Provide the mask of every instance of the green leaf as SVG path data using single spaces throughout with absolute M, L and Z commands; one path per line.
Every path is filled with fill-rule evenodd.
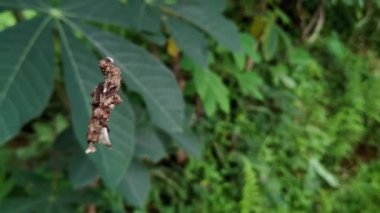
M 252 59 L 256 61 L 257 59 L 257 49 L 256 51 L 257 46 L 257 42 L 254 37 L 246 33 L 242 33 L 240 36 L 241 43 L 243 47 L 243 52 L 248 55 Z
M 161 21 L 160 17 L 161 15 L 160 11 L 156 8 L 148 4 L 144 1 L 138 0 L 128 0 L 126 6 L 124 13 L 128 15 L 128 22 L 130 22 L 134 28 L 134 29 L 153 33 L 157 33 L 161 31 Z
M 313 61 L 310 55 L 306 50 L 298 48 L 294 48 L 289 51 L 289 61 L 291 64 L 298 65 L 303 65 L 307 66 L 313 63 Z
M 290 89 L 294 89 L 297 85 L 293 78 L 288 75 L 281 75 L 280 78 L 284 85 Z
M 339 60 L 342 60 L 349 51 L 344 45 L 336 33 L 334 33 L 329 37 L 327 38 L 325 42 L 327 50 L 328 50 L 331 55 L 335 57 Z
M 97 0 L 86 0 L 82 1 L 70 0 L 64 0 L 60 2 L 58 9 L 63 16 L 67 18 L 76 18 L 84 20 L 88 20 L 102 23 L 111 24 L 127 27 L 132 27 L 137 21 L 138 16 L 126 12 L 126 6 L 118 1 L 113 0 L 109 1 Z
M 235 73 L 235 77 L 237 78 L 239 85 L 244 95 L 249 95 L 258 99 L 261 100 L 263 99 L 263 96 L 260 90 L 260 89 L 264 83 L 263 79 L 256 73 L 254 72 L 243 72 L 245 73 L 239 72 L 240 73 Z
M 51 33 L 50 19 L 45 17 L 41 17 L 20 24 L 12 28 L 10 28 L 0 33 L 0 44 L 1 48 L 0 57 L 0 68 L 1 72 L 0 81 L 0 144 L 2 144 L 18 133 L 21 128 L 25 123 L 41 114 L 48 102 L 53 88 L 54 67 L 52 55 L 54 55 L 53 50 L 53 43 Z
M 159 10 L 148 5 L 144 1 L 138 0 L 129 0 L 127 4 L 122 4 L 121 2 L 113 0 L 109 1 L 97 0 L 86 0 L 82 1 L 72 0 L 61 0 L 55 8 L 50 0 L 2 0 L 0 5 L 8 8 L 23 9 L 32 9 L 39 12 L 45 13 L 58 18 L 75 18 L 83 20 L 93 21 L 107 24 L 111 24 L 123 27 L 125 27 L 140 31 L 156 32 L 160 31 L 160 14 Z
M 63 16 L 69 18 L 77 18 L 77 19 L 94 21 L 107 24 L 111 24 L 124 27 L 131 28 L 138 31 L 156 32 L 160 31 L 160 14 L 159 10 L 148 5 L 144 1 L 138 0 L 130 0 L 125 4 L 120 3 L 119 1 L 87 0 L 83 1 L 71 0 L 65 0 L 61 2 L 59 9 Z
M 207 40 L 204 34 L 190 24 L 181 20 L 169 17 L 166 22 L 169 30 L 176 43 L 183 52 L 187 55 L 196 63 L 202 67 L 202 68 L 207 67 L 208 63 L 208 53 Z
M 52 190 L 51 187 L 49 189 L 41 193 L 33 194 L 28 197 L 12 197 L 5 200 L 0 204 L 0 208 L 2 213 L 15 213 L 13 212 L 21 213 L 38 212 L 53 213 L 58 212 L 62 212 L 66 213 L 75 212 L 75 210 L 72 206 L 80 204 L 82 205 L 91 202 L 96 202 L 98 199 L 96 195 L 89 190 L 83 191 L 74 190 L 70 189 L 64 189 Z
M 173 137 L 179 146 L 184 149 L 185 152 L 191 156 L 197 159 L 201 159 L 202 155 L 202 151 L 203 147 L 201 142 L 197 135 L 192 132 L 188 127 L 183 133 L 173 133 L 172 132 L 171 137 Z
M 68 28 L 64 28 L 58 23 L 60 36 L 63 47 L 63 57 L 64 73 L 67 91 L 71 102 L 74 131 L 79 142 L 82 146 L 83 150 L 87 147 L 86 140 L 87 125 L 90 118 L 91 112 L 90 105 L 91 107 L 90 93 L 93 89 L 101 80 L 99 68 L 97 66 L 97 61 L 93 54 L 71 34 Z M 102 178 L 109 187 L 116 187 L 124 176 L 128 165 L 132 159 L 134 148 L 134 119 L 133 114 L 126 98 L 124 96 L 124 102 L 116 107 L 111 116 L 109 125 L 110 131 L 110 139 L 113 145 L 113 149 L 109 150 L 103 146 L 99 146 L 98 151 L 90 156 L 91 160 L 95 163 Z
M 151 185 L 150 181 L 150 177 L 148 169 L 140 162 L 135 159 L 130 165 L 128 169 L 127 174 L 123 179 L 119 186 L 118 186 L 117 190 L 122 193 L 127 202 L 134 207 L 143 208 L 149 193 Z
M 202 7 L 206 9 L 211 13 L 222 13 L 226 7 L 227 5 L 227 1 L 225 0 L 206 0 L 208 1 L 200 0 L 182 0 L 181 3 L 193 5 L 197 5 Z
M 257 175 L 252 167 L 252 165 L 250 161 L 245 157 L 243 157 L 243 165 L 244 183 L 242 191 L 242 198 L 240 202 L 241 210 L 242 213 L 257 212 L 263 212 L 262 205 L 263 200 L 262 197 L 263 197 L 261 193 L 260 192 L 259 183 L 258 185 Z
M 246 55 L 240 52 L 236 53 L 233 54 L 234 61 L 239 70 L 244 70 L 246 61 Z
M 289 51 L 293 49 L 295 47 L 292 44 L 290 36 L 282 29 L 278 26 L 276 24 L 275 28 L 277 32 L 279 35 L 279 41 L 283 42 L 281 43 L 283 47 L 284 47 L 286 51 Z
M 54 144 L 55 148 L 61 152 L 65 153 L 65 155 L 72 155 L 70 158 L 68 168 L 69 178 L 74 188 L 80 188 L 90 184 L 95 180 L 98 174 L 97 169 L 95 165 L 84 153 L 82 148 L 76 139 L 74 132 L 72 128 L 68 128 L 62 132 L 57 138 Z
M 288 67 L 282 64 L 279 64 L 271 68 L 271 70 L 273 74 L 273 80 L 275 85 L 278 85 L 280 82 L 284 84 L 287 88 L 292 89 L 294 89 L 297 85 L 296 81 L 290 76 L 289 75 L 289 71 Z
M 207 115 L 211 116 L 215 113 L 218 106 L 226 113 L 229 113 L 230 109 L 229 96 L 229 91 L 223 83 L 221 78 L 216 74 L 212 72 L 208 71 L 204 72 L 205 71 L 196 70 L 194 73 L 194 81 L 197 92 L 200 96 Z
M 233 55 L 235 62 L 240 70 L 244 70 L 244 69 L 246 62 L 246 56 L 247 56 L 254 61 L 254 62 L 259 63 L 261 62 L 261 58 L 259 53 L 257 51 L 257 43 L 253 36 L 250 35 L 246 33 L 242 33 L 241 35 L 240 33 L 240 41 L 243 48 L 238 52 L 234 53 Z
M 82 152 L 84 151 L 76 139 L 74 131 L 71 126 L 67 128 L 62 132 L 62 133 L 58 135 L 54 144 L 54 148 L 62 152 L 67 153 L 72 153 L 70 154 Z
M 0 208 L 3 213 L 21 213 L 32 212 L 37 209 L 40 205 L 44 204 L 46 201 L 45 197 L 30 197 L 28 198 L 10 198 L 5 200 L 0 203 Z
M 160 139 L 152 126 L 143 126 L 145 127 L 138 128 L 136 134 L 136 150 L 135 155 L 139 157 L 145 157 L 151 160 L 156 163 L 166 156 L 167 154 L 165 148 L 162 143 Z
M 49 0 L 5 0 L 1 0 L 0 2 L 0 6 L 7 8 L 22 9 L 31 9 L 35 10 L 39 12 L 50 13 L 48 12 L 52 9 L 51 8 Z
M 272 22 L 267 25 L 267 26 L 264 33 L 263 47 L 263 51 L 265 60 L 269 61 L 273 59 L 276 54 L 278 50 L 279 37 L 278 32 L 276 29 L 275 23 Z
M 181 132 L 184 121 L 184 102 L 178 85 L 173 75 L 158 59 L 154 58 L 145 50 L 124 39 L 88 26 L 82 25 L 77 23 L 75 24 L 71 22 L 72 26 L 81 30 L 90 41 L 105 55 L 112 57 L 121 70 L 123 79 L 127 84 L 129 89 L 137 92 L 141 94 L 145 101 L 152 120 L 157 126 L 168 132 Z
M 74 188 L 80 188 L 89 185 L 95 181 L 97 177 L 98 172 L 96 167 L 92 161 L 82 152 L 79 155 L 79 153 L 75 156 L 73 156 L 69 163 L 69 170 L 68 168 L 70 182 L 71 182 Z
M 224 47 L 232 51 L 240 51 L 240 46 L 238 30 L 237 26 L 232 22 L 226 19 L 222 14 L 219 8 L 214 6 L 210 8 L 210 4 L 188 4 L 184 3 L 182 4 L 178 4 L 174 6 L 165 9 L 170 11 L 169 13 L 174 15 L 193 24 L 206 32 L 211 36 Z M 209 9 L 215 7 L 215 10 Z

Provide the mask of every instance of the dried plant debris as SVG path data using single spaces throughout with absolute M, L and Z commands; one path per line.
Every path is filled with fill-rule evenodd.
M 104 81 L 97 86 L 91 93 L 92 101 L 92 115 L 88 125 L 87 139 L 88 147 L 85 152 L 88 154 L 96 152 L 95 144 L 100 143 L 105 145 L 110 148 L 112 147 L 109 137 L 109 129 L 108 125 L 111 112 L 115 106 L 121 103 L 122 99 L 118 93 L 120 88 L 121 80 L 121 74 L 120 69 L 113 64 L 113 58 L 108 57 L 99 61 L 99 67 L 104 77 Z

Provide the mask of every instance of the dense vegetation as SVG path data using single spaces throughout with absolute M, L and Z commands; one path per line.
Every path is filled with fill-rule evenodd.
M 116 1 L 0 0 L 0 145 L 0 212 L 248 212 L 377 212 L 380 207 L 380 159 L 379 155 L 380 121 L 380 85 L 379 37 L 380 0 L 315 0 L 311 1 L 251 0 L 229 1 L 224 0 Z M 125 101 L 111 117 L 111 139 L 115 147 L 111 150 L 101 147 L 96 154 L 89 156 L 84 155 L 86 129 L 89 116 L 90 92 L 101 79 L 96 60 L 105 56 L 112 56 L 123 72 Z

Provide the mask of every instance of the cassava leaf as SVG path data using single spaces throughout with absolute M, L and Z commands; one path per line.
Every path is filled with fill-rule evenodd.
M 160 27 L 161 26 L 160 22 L 160 11 L 156 8 L 148 4 L 144 1 L 138 0 L 128 0 L 126 6 L 124 13 L 128 14 L 129 18 L 128 16 L 129 21 L 134 29 L 141 31 L 145 31 L 153 33 L 157 33 L 161 30 Z
M 60 2 L 58 9 L 64 17 L 69 18 L 76 18 L 84 20 L 89 20 L 98 22 L 103 23 L 112 24 L 125 27 L 132 27 L 136 26 L 139 18 L 135 13 L 131 14 L 126 12 L 127 5 L 122 4 L 118 1 L 113 0 L 109 1 L 97 0 L 84 0 L 80 1 L 74 0 L 65 0 Z
M 197 159 L 201 159 L 202 155 L 202 151 L 203 147 L 201 142 L 197 135 L 189 129 L 187 127 L 186 130 L 182 133 L 174 133 L 170 134 L 174 139 L 177 144 L 188 154 L 193 157 Z
M 22 9 L 31 9 L 35 10 L 39 12 L 47 13 L 51 10 L 51 6 L 49 0 L 1 0 L 0 2 L 0 6 L 7 8 Z
M 153 162 L 157 162 L 166 156 L 166 151 L 160 139 L 157 135 L 154 128 L 151 126 L 145 126 L 138 129 L 137 128 L 136 137 L 136 150 L 135 155 L 139 157 L 145 157 L 153 161 Z
M 94 163 L 82 152 L 74 156 L 70 160 L 68 173 L 69 171 L 69 178 L 74 188 L 80 188 L 88 185 L 92 183 L 96 180 L 98 172 L 96 167 Z
M 122 193 L 122 194 L 128 203 L 133 206 L 141 208 L 144 206 L 150 190 L 150 177 L 148 169 L 140 162 L 135 159 L 130 165 L 128 169 L 127 174 L 123 179 L 117 190 Z
M 160 29 L 160 14 L 159 10 L 151 6 L 140 0 L 130 0 L 125 4 L 115 0 L 104 1 L 102 0 L 85 0 L 81 1 L 73 0 L 59 0 L 54 7 L 51 0 L 1 0 L 0 5 L 8 8 L 23 9 L 30 9 L 55 16 L 59 18 L 76 18 L 78 19 L 92 21 L 120 26 L 130 28 L 139 31 L 158 32 Z
M 70 22 L 73 27 L 83 32 L 87 39 L 105 55 L 112 57 L 121 69 L 123 80 L 127 83 L 128 88 L 141 94 L 145 101 L 152 120 L 157 126 L 169 132 L 181 132 L 184 120 L 184 102 L 179 87 L 176 82 L 173 75 L 158 59 L 154 58 L 145 50 L 124 39 L 88 26 L 78 23 Z
M 97 61 L 93 54 L 77 39 L 72 34 L 69 29 L 62 27 L 59 23 L 59 30 L 63 48 L 63 57 L 64 73 L 67 91 L 71 102 L 74 131 L 79 142 L 82 145 L 83 151 L 86 147 L 86 138 L 87 126 L 91 113 L 90 105 L 91 107 L 90 93 L 95 86 L 101 81 L 100 71 L 97 66 Z M 103 146 L 99 146 L 98 151 L 89 156 L 96 165 L 101 176 L 107 185 L 111 187 L 116 187 L 124 176 L 128 165 L 132 157 L 134 149 L 134 118 L 127 100 L 124 97 L 124 102 L 116 107 L 111 116 L 109 126 L 111 131 L 110 138 L 113 145 L 113 149 L 109 150 Z
M 22 126 L 31 119 L 39 115 L 47 104 L 49 98 L 53 88 L 54 65 L 52 56 L 53 54 L 53 43 L 51 33 L 51 28 L 50 19 L 46 17 L 40 17 L 27 22 L 22 23 L 6 30 L 0 33 L 0 44 L 1 48 L 0 57 L 0 68 L 1 72 L 0 79 L 0 144 L 5 142 L 18 133 Z
M 197 2 L 199 3 L 180 3 L 170 7 L 167 7 L 166 10 L 170 11 L 169 13 L 174 15 L 188 22 L 193 24 L 206 32 L 222 45 L 224 47 L 232 51 L 238 51 L 240 48 L 239 36 L 237 26 L 223 16 L 220 9 L 213 9 L 213 7 L 209 7 L 210 4 L 204 4 Z
M 59 9 L 63 16 L 70 18 L 75 18 L 83 20 L 88 20 L 130 28 L 137 31 L 144 31 L 152 33 L 158 33 L 160 30 L 160 12 L 158 9 L 151 6 L 140 0 L 130 0 L 125 4 L 119 2 L 114 0 L 102 1 L 104 0 L 86 0 L 82 1 L 72 0 L 65 0 L 61 2 Z
M 200 0 L 184 0 L 180 2 L 182 3 L 198 5 L 207 9 L 212 13 L 221 13 L 225 9 L 227 4 L 227 0 L 206 0 L 208 1 Z
M 190 24 L 181 20 L 169 17 L 167 20 L 167 26 L 172 36 L 180 48 L 187 55 L 197 64 L 204 68 L 208 65 L 208 53 L 207 40 L 204 34 L 200 31 Z
M 75 134 L 73 129 L 72 126 L 70 126 L 60 133 L 56 139 L 54 146 L 55 149 L 66 154 L 68 153 L 73 154 L 75 154 L 83 151 L 80 145 L 77 141 L 75 137 Z

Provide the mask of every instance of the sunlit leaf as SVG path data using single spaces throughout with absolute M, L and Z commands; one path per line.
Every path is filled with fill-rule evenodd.
M 260 88 L 264 83 L 263 79 L 256 73 L 254 72 L 238 72 L 240 73 L 235 73 L 235 75 L 238 81 L 240 87 L 244 95 L 249 95 L 258 99 L 261 100 L 263 99 L 263 94 L 261 93 Z
M 198 70 L 194 72 L 194 81 L 196 89 L 201 98 L 204 107 L 207 115 L 212 116 L 216 111 L 217 107 L 220 107 L 225 113 L 229 113 L 230 109 L 229 96 L 229 91 L 222 81 L 220 77 L 214 73 L 210 71 L 204 72 Z

